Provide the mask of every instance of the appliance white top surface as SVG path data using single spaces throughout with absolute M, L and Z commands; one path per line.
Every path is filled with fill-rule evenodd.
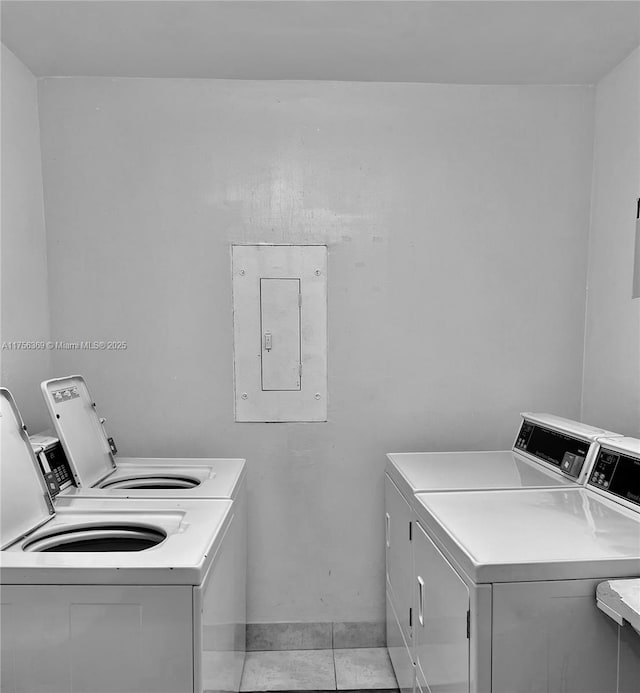
M 564 579 L 630 577 L 640 574 L 640 514 L 578 486 L 566 489 L 483 491 L 441 494 L 421 494 L 417 496 L 416 511 L 421 524 L 473 581 L 480 583 Z
M 201 584 L 232 517 L 232 500 L 167 501 L 138 499 L 134 510 L 130 501 L 113 499 L 105 500 L 60 498 L 56 505 L 56 516 L 27 537 L 0 552 L 0 580 L 5 584 Z M 165 531 L 168 537 L 160 544 L 144 551 L 118 552 L 43 552 L 25 551 L 22 547 L 27 542 L 56 530 L 66 530 L 88 524 L 102 526 L 113 524 L 140 524 Z
M 72 486 L 62 492 L 64 496 L 95 498 L 166 498 L 170 499 L 221 498 L 235 498 L 237 490 L 245 474 L 245 460 L 230 458 L 133 458 L 116 456 L 117 468 L 102 483 L 108 483 L 148 477 L 178 474 L 198 480 L 199 484 L 193 488 L 161 489 L 110 488 L 85 487 L 79 488 Z
M 431 491 L 447 491 L 483 489 L 510 489 L 548 487 L 575 486 L 575 481 L 548 470 L 541 465 L 537 465 L 510 451 L 469 451 L 458 452 L 391 453 L 387 455 L 389 461 L 387 470 L 395 481 L 406 484 L 412 493 Z

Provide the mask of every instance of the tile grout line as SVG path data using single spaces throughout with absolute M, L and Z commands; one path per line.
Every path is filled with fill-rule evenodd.
M 337 672 L 335 658 L 335 624 L 333 621 L 331 624 L 331 646 L 333 666 L 334 676 L 334 681 L 336 692 L 337 690 Z
M 332 646 L 332 655 L 333 666 L 334 676 L 335 688 L 336 692 L 338 690 L 337 675 L 337 671 L 335 657 L 335 650 Z M 332 644 L 333 646 L 333 632 L 332 634 Z

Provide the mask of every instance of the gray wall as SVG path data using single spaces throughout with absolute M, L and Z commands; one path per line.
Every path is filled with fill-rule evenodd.
M 47 262 L 36 77 L 2 44 L 1 72 L 2 91 L 1 148 L 2 152 L 1 279 L 0 335 L 3 347 L 0 351 L 2 385 L 12 391 L 30 432 L 34 433 L 50 425 L 38 385 L 40 381 L 50 376 L 50 350 L 32 348 L 46 342 L 50 336 L 50 320 L 47 290 Z M 8 342 L 27 342 L 18 347 L 8 348 Z
M 596 94 L 593 191 L 589 257 L 587 314 L 585 341 L 585 366 L 583 396 L 583 418 L 624 434 L 640 437 L 640 299 L 631 299 L 632 288 L 636 201 L 640 194 L 640 49 L 638 49 L 598 84 Z
M 391 450 L 508 448 L 521 410 L 544 410 L 576 418 L 580 409 L 592 146 L 593 91 L 582 87 L 508 87 L 80 78 L 41 80 L 39 90 L 50 275 L 53 339 L 126 340 L 129 348 L 123 352 L 57 351 L 52 355 L 56 374 L 83 373 L 124 454 L 240 455 L 248 458 L 250 499 L 249 614 L 250 621 L 361 620 L 384 618 L 383 493 L 384 453 Z M 325 424 L 234 424 L 230 243 L 327 243 L 329 247 L 329 422 Z

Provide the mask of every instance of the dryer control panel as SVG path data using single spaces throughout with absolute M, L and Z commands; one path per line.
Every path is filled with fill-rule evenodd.
M 74 484 L 69 464 L 59 439 L 45 433 L 41 433 L 30 436 L 30 441 L 50 495 L 54 498 L 63 490 Z
M 532 422 L 525 419 L 522 424 L 514 445 L 514 450 L 525 452 L 536 458 L 554 466 L 572 478 L 579 478 L 589 450 L 590 443 Z
M 599 453 L 589 479 L 588 483 L 596 488 L 606 491 L 635 505 L 640 508 L 640 459 L 611 449 L 602 448 Z

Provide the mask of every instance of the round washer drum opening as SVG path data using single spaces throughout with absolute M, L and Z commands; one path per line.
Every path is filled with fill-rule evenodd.
M 76 528 L 37 537 L 23 546 L 23 550 L 35 552 L 125 552 L 142 551 L 158 545 L 166 539 L 166 535 L 163 531 L 139 525 L 130 525 L 118 526 L 109 526 Z
M 200 484 L 199 480 L 189 477 L 176 475 L 176 476 L 167 475 L 165 476 L 158 476 L 122 478 L 112 481 L 107 481 L 99 486 L 99 488 L 106 489 L 183 489 L 194 488 Z

